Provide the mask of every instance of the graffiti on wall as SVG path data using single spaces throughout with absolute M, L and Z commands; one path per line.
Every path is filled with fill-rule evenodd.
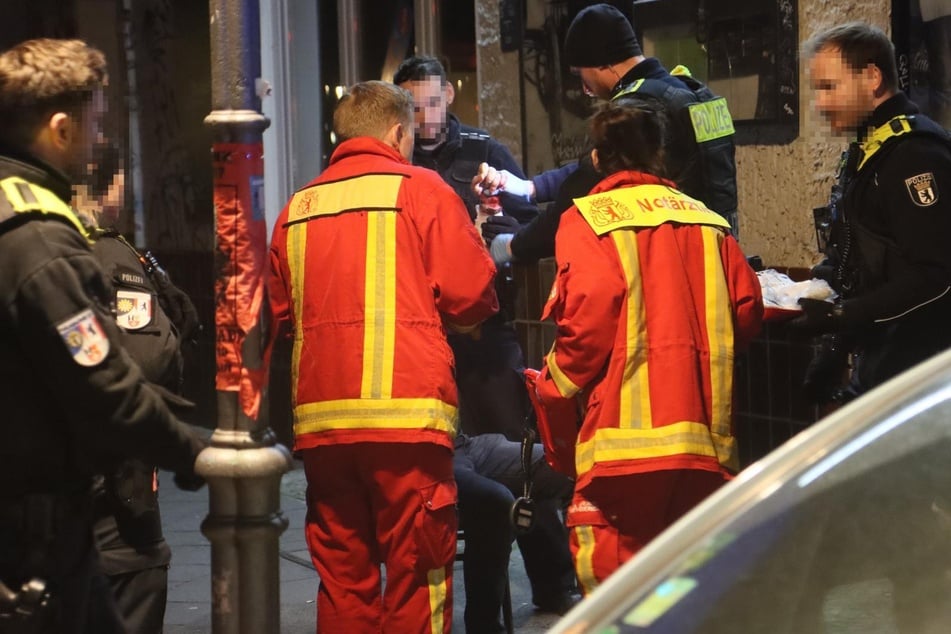
M 925 113 L 945 127 L 951 129 L 951 4 L 944 0 L 892 0 L 892 36 L 896 50 L 900 87 Z
M 174 67 L 173 47 L 183 45 L 182 37 L 176 30 L 173 0 L 152 0 L 133 4 L 131 18 L 133 31 L 138 34 L 134 48 L 136 81 L 138 86 L 139 130 L 141 141 L 141 162 L 144 175 L 142 193 L 146 218 L 147 242 L 155 248 L 170 248 L 188 251 L 210 248 L 209 239 L 202 241 L 202 232 L 195 230 L 196 226 L 207 225 L 208 221 L 199 217 L 194 169 L 186 141 L 189 135 L 182 121 L 182 107 L 177 80 L 182 70 Z

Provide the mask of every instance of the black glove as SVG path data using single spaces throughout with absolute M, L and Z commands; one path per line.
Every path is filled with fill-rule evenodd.
M 836 266 L 827 259 L 824 259 L 823 261 L 816 265 L 811 270 L 811 278 L 820 279 L 832 284 L 835 280 Z
M 513 217 L 502 214 L 491 216 L 487 218 L 482 226 L 482 235 L 487 244 L 491 244 L 494 238 L 501 234 L 513 234 L 518 232 L 521 227 L 520 223 Z
M 802 314 L 789 322 L 789 326 L 805 333 L 820 334 L 833 332 L 839 328 L 842 316 L 841 305 L 829 302 L 807 298 L 801 298 L 798 303 L 802 308 Z
M 822 344 L 807 367 L 802 386 L 804 394 L 818 405 L 824 405 L 837 400 L 841 393 L 841 389 L 846 370 L 848 366 L 848 347 L 841 339 L 841 335 L 827 335 L 822 337 Z

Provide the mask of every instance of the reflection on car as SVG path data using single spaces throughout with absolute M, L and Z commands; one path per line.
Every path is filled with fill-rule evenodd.
M 863 634 L 951 632 L 951 354 L 950 350 L 896 378 L 813 426 L 746 470 L 650 544 L 551 630 L 556 634 L 590 632 L 600 634 L 637 632 L 691 634 L 854 632 Z

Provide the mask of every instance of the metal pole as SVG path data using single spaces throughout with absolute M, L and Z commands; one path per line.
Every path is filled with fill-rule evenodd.
M 338 0 L 338 29 L 341 84 L 346 88 L 361 80 L 362 54 L 360 39 L 363 17 L 361 0 Z
M 436 0 L 414 0 L 414 6 L 415 50 L 417 55 L 426 55 L 440 58 L 442 52 L 440 22 L 440 3 Z
M 210 0 L 212 111 L 204 121 L 213 132 L 214 194 L 217 233 L 216 284 L 217 427 L 212 436 L 212 445 L 199 456 L 197 470 L 208 482 L 210 493 L 209 514 L 202 524 L 202 532 L 212 543 L 212 631 L 216 634 L 247 634 L 280 631 L 278 539 L 288 525 L 280 510 L 280 478 L 291 466 L 289 451 L 277 443 L 266 422 L 264 345 L 265 333 L 262 316 L 267 246 L 267 230 L 263 204 L 262 132 L 270 122 L 261 114 L 256 85 L 260 76 L 260 29 L 258 0 Z

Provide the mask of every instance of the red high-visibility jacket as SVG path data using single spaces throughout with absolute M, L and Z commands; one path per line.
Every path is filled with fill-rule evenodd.
M 538 396 L 548 411 L 549 435 L 576 455 L 559 457 L 575 466 L 579 491 L 595 477 L 669 469 L 701 469 L 731 474 L 739 468 L 732 427 L 733 355 L 759 331 L 763 309 L 759 282 L 733 237 L 724 229 L 725 221 L 702 204 L 676 191 L 668 181 L 636 172 L 621 172 L 606 178 L 562 216 L 556 239 L 557 275 L 546 310 L 557 323 L 556 339 L 536 388 Z M 583 421 L 578 425 L 578 410 L 583 410 Z
M 493 285 L 496 270 L 460 199 L 436 172 L 410 165 L 398 152 L 376 139 L 362 137 L 344 141 L 333 154 L 328 169 L 292 197 L 276 223 L 271 246 L 270 298 L 275 324 L 288 321 L 294 332 L 291 379 L 297 450 L 326 444 L 360 442 L 434 442 L 451 448 L 456 424 L 457 395 L 452 373 L 453 358 L 445 338 L 445 327 L 471 331 L 499 309 Z

